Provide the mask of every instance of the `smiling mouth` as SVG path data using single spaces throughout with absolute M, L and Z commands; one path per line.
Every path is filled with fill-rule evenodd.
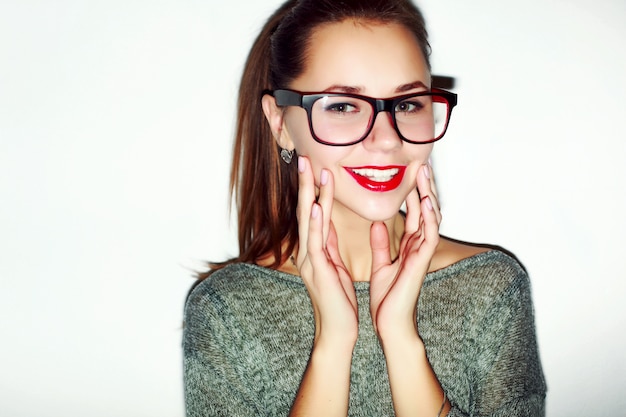
M 402 181 L 406 167 L 404 166 L 392 166 L 380 167 L 369 166 L 365 167 L 344 167 L 349 174 L 356 180 L 358 184 L 370 191 L 383 192 L 390 191 L 398 187 Z

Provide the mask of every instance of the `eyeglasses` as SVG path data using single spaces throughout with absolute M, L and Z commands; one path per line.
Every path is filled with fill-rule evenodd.
M 387 99 L 379 99 L 355 94 L 339 93 L 306 93 L 283 89 L 263 92 L 275 97 L 277 106 L 297 106 L 305 109 L 308 116 L 309 127 L 313 138 L 320 143 L 333 146 L 346 146 L 355 144 L 365 139 L 371 131 L 377 115 L 381 112 L 389 112 L 394 128 L 401 139 L 411 144 L 424 144 L 434 142 L 442 138 L 447 129 L 452 110 L 457 103 L 457 94 L 438 89 L 399 96 Z

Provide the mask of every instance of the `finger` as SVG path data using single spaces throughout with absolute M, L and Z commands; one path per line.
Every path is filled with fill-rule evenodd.
M 422 215 L 422 226 L 423 233 L 411 235 L 408 239 L 405 247 L 404 260 L 402 272 L 398 280 L 406 285 L 404 290 L 407 294 L 411 294 L 418 290 L 422 283 L 420 279 L 416 280 L 411 278 L 419 277 L 423 277 L 427 272 L 439 241 L 439 228 L 430 196 L 425 196 L 420 203 Z
M 423 226 L 424 230 L 423 237 L 423 241 L 421 245 L 420 251 L 425 250 L 430 260 L 439 242 L 439 223 L 438 223 L 434 205 L 432 203 L 430 196 L 427 197 L 423 198 L 421 204 L 423 220 Z
M 375 222 L 371 225 L 370 234 L 370 243 L 372 250 L 372 272 L 376 272 L 381 268 L 390 264 L 391 265 L 389 236 L 388 233 L 387 228 L 383 222 Z
M 312 203 L 310 217 L 308 224 L 308 236 L 306 249 L 312 264 L 314 264 L 322 258 L 323 252 L 323 237 L 322 229 L 323 215 L 321 207 L 316 203 Z
M 299 239 L 299 246 L 297 264 L 299 269 L 302 265 L 307 253 L 306 249 L 307 247 L 309 226 L 311 215 L 312 206 L 315 201 L 315 189 L 313 175 L 308 158 L 299 155 L 298 160 L 298 200 L 296 214 L 297 212 Z
M 431 184 L 431 188 L 433 196 L 438 200 L 439 199 L 438 194 L 438 192 L 434 175 L 434 170 L 432 164 L 433 163 L 429 160 L 428 166 L 429 170 L 429 177 Z
M 434 171 L 431 163 L 429 160 L 428 169 L 430 184 L 431 194 L 433 206 L 435 207 L 435 212 L 437 216 L 437 220 L 440 225 L 442 218 L 440 208 L 438 192 L 434 175 Z
M 323 218 L 323 240 L 325 246 L 328 238 L 334 197 L 334 178 L 331 172 L 323 168 L 320 174 L 320 191 L 318 201 L 324 215 Z
M 336 265 L 343 267 L 343 262 L 339 253 L 338 244 L 338 240 L 337 236 L 336 231 L 332 222 L 330 222 L 329 227 L 328 237 L 326 242 L 326 246 L 328 254 L 332 262 Z
M 338 247 L 338 241 L 336 231 L 332 222 L 329 223 L 329 231 L 327 243 L 327 252 L 336 269 L 346 273 L 339 273 L 339 279 L 346 293 L 353 304 L 356 305 L 356 300 L 352 280 L 341 258 Z
M 407 210 L 405 222 L 405 229 L 404 234 L 406 235 L 415 233 L 419 230 L 421 212 L 420 205 L 419 197 L 418 192 L 416 187 L 408 195 L 405 201 Z
M 431 183 L 432 178 L 430 168 L 428 165 L 423 165 L 419 171 L 417 181 L 417 185 L 420 197 L 422 201 L 427 197 L 429 197 L 430 203 L 432 205 L 437 223 L 439 224 L 441 220 L 441 216 L 438 205 L 438 202 L 431 186 L 432 182 Z

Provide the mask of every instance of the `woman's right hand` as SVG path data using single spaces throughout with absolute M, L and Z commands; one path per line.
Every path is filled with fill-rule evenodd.
M 351 278 L 339 254 L 337 236 L 331 221 L 331 214 L 334 196 L 334 183 L 332 175 L 328 170 L 322 170 L 320 174 L 319 195 L 316 199 L 316 186 L 312 168 L 308 159 L 300 156 L 298 160 L 299 189 L 297 211 L 299 238 L 299 245 L 296 264 L 311 299 L 315 322 L 315 333 L 313 346 L 308 363 L 289 416 L 312 416 L 345 417 L 348 411 L 352 354 L 358 335 L 358 314 L 356 296 Z
M 299 235 L 299 246 L 296 264 L 310 296 L 315 318 L 315 333 L 314 346 L 321 344 L 331 347 L 344 346 L 352 348 L 358 336 L 358 313 L 356 296 L 352 280 L 339 254 L 337 235 L 331 221 L 331 215 L 334 197 L 334 178 L 328 170 L 323 169 L 320 174 L 319 196 L 316 202 L 316 188 L 313 171 L 308 157 L 298 156 L 299 188 L 297 212 Z

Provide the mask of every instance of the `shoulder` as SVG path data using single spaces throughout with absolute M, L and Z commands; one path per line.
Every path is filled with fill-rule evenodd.
M 516 324 L 527 326 L 533 323 L 533 309 L 530 280 L 524 268 L 513 255 L 497 247 L 485 246 L 473 252 L 470 248 L 462 248 L 454 262 L 428 274 L 424 283 L 422 313 L 429 314 L 434 323 L 446 322 L 453 327 L 458 326 L 459 330 L 471 335 L 474 340 L 481 340 L 481 334 L 489 329 L 505 329 Z
M 252 265 L 244 264 L 231 264 L 214 272 L 206 278 L 194 284 L 187 297 L 185 305 L 185 312 L 186 316 L 197 314 L 206 314 L 212 311 L 219 311 L 223 313 L 228 305 L 232 305 L 234 300 L 240 298 L 250 289 L 258 286 L 259 274 L 254 271 Z
M 489 246 L 470 243 L 452 239 L 447 237 L 441 236 L 441 238 L 431 262 L 430 272 L 442 269 L 454 264 L 464 259 L 470 258 L 481 253 L 487 252 L 491 249 Z
M 499 265 L 513 268 L 517 270 L 524 270 L 524 268 L 519 260 L 510 252 L 499 246 L 487 244 L 478 244 L 466 242 L 442 236 L 431 263 L 430 272 L 433 272 L 455 266 L 460 263 L 472 265 L 491 266 Z
M 464 291 L 470 291 L 475 295 L 481 292 L 490 297 L 513 292 L 528 292 L 530 284 L 529 279 L 525 269 L 515 256 L 502 248 L 492 245 L 480 245 L 467 243 L 443 237 L 431 264 L 430 281 L 436 281 L 448 278 L 455 278 L 451 280 Z
M 216 271 L 201 281 L 196 282 L 187 297 L 184 308 L 184 325 L 186 340 L 195 337 L 205 341 L 206 335 L 229 334 L 232 338 L 241 333 L 241 322 L 245 322 L 245 317 L 254 316 L 255 309 L 262 308 L 263 290 L 263 281 L 270 281 L 264 270 L 249 264 L 239 263 L 226 266 Z
M 213 315 L 221 317 L 228 314 L 252 314 L 265 309 L 279 299 L 294 297 L 301 293 L 306 295 L 306 289 L 300 278 L 290 274 L 252 264 L 242 263 L 235 263 L 216 271 L 203 280 L 196 283 L 189 293 L 185 305 L 185 316 L 189 318 L 195 315 L 202 316 Z
M 252 264 L 244 263 L 235 263 L 218 270 L 213 273 L 203 280 L 195 283 L 190 291 L 187 299 L 187 303 L 196 303 L 202 300 L 221 298 L 238 298 L 253 294 L 259 294 L 274 290 L 278 287 L 291 286 L 303 286 L 302 282 L 298 277 L 275 270 Z
M 312 322 L 312 312 L 306 288 L 299 277 L 256 265 L 243 263 L 229 265 L 215 272 L 195 286 L 188 296 L 184 310 L 184 345 L 189 346 L 216 344 L 227 344 L 235 346 L 245 346 L 249 348 L 260 340 L 271 339 L 286 328 L 307 330 L 306 321 Z M 292 330 L 289 335 L 297 334 L 300 330 Z

